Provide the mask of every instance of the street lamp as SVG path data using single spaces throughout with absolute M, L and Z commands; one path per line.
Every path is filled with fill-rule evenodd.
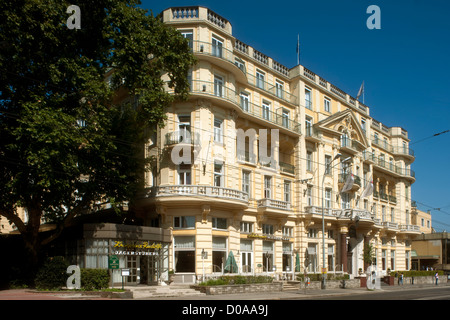
M 336 165 L 331 166 L 332 162 L 337 159 L 338 159 L 342 156 L 339 152 L 330 163 L 326 165 L 322 180 L 322 278 L 321 289 L 326 289 L 326 276 L 325 271 L 326 267 L 325 258 L 325 224 L 324 213 L 325 209 L 324 200 L 325 195 L 324 186 L 324 182 L 326 174 L 327 171 L 332 168 L 339 163 L 334 164 Z M 340 162 L 344 163 L 352 159 L 349 157 Z

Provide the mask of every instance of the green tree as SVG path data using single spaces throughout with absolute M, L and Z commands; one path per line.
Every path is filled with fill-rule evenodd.
M 362 256 L 364 263 L 364 268 L 368 268 L 367 267 L 372 265 L 374 261 L 373 261 L 375 256 L 375 252 L 372 244 L 368 243 L 365 243 L 363 251 Z
M 80 7 L 81 29 L 69 29 L 67 23 L 71 14 L 66 12 L 72 2 L 57 0 L 1 0 L 0 6 L 0 214 L 15 224 L 22 236 L 33 263 L 37 263 L 39 248 L 55 239 L 74 218 L 97 202 L 109 201 L 114 205 L 131 200 L 142 185 L 142 176 L 147 164 L 143 156 L 143 146 L 152 127 L 163 125 L 165 108 L 176 99 L 186 99 L 189 91 L 187 73 L 195 62 L 186 40 L 174 29 L 164 24 L 154 15 L 139 7 L 139 0 L 77 0 L 76 5 Z M 42 219 L 56 223 L 58 228 L 47 238 L 39 239 L 39 229 Z M 17 216 L 17 207 L 24 207 L 29 215 L 26 223 Z M 131 102 L 118 104 L 122 96 L 132 96 Z

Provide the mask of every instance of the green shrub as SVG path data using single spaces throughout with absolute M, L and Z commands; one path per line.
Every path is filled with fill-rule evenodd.
M 413 277 L 430 276 L 434 276 L 437 271 L 439 275 L 440 276 L 444 275 L 444 270 L 427 270 L 429 271 L 424 270 L 420 271 L 416 270 L 411 270 L 409 271 L 391 271 L 391 276 L 396 276 L 396 278 L 399 274 L 403 274 L 404 277 Z
M 58 290 L 65 286 L 68 276 L 67 272 L 68 264 L 63 257 L 51 257 L 53 258 L 48 258 L 42 266 L 38 271 L 36 275 L 35 282 L 36 288 L 40 290 Z
M 109 273 L 107 269 L 81 269 L 81 285 L 83 289 L 88 291 L 93 290 L 100 290 L 109 287 L 110 277 Z
M 205 286 L 227 285 L 242 284 L 246 284 L 267 283 L 271 283 L 273 282 L 273 278 L 269 276 L 246 276 L 239 275 L 235 276 L 222 276 L 216 279 L 212 279 L 208 280 L 205 282 L 200 283 L 200 285 Z

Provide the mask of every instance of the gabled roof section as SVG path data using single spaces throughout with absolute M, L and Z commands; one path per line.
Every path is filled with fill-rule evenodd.
M 340 136 L 346 133 L 348 138 L 360 143 L 365 150 L 369 145 L 367 138 L 360 125 L 354 113 L 351 109 L 346 109 L 348 110 L 338 112 L 323 120 L 314 125 L 314 126 L 323 131 Z

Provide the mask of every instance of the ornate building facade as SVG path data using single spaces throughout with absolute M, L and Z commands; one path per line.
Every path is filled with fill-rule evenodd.
M 374 263 L 382 273 L 391 270 L 408 270 L 411 266 L 411 240 L 420 233 L 419 227 L 412 222 L 411 187 L 415 180 L 411 166 L 415 155 L 409 147 L 408 132 L 400 127 L 388 127 L 371 117 L 368 107 L 302 65 L 288 68 L 234 37 L 229 21 L 205 7 L 168 8 L 161 15 L 161 19 L 180 31 L 188 40 L 198 62 L 189 75 L 191 94 L 188 101 L 175 103 L 167 110 L 167 123 L 148 144 L 146 152 L 153 160 L 152 171 L 147 173 L 147 193 L 140 198 L 135 209 L 148 225 L 172 230 L 172 244 L 169 249 L 169 269 L 173 270 L 179 281 L 190 282 L 202 277 L 228 272 L 244 274 L 268 273 L 278 277 L 290 278 L 297 272 L 349 273 L 354 276 L 366 268 L 362 257 L 365 244 L 371 244 L 374 252 Z M 239 270 L 230 270 L 225 263 L 232 252 Z

